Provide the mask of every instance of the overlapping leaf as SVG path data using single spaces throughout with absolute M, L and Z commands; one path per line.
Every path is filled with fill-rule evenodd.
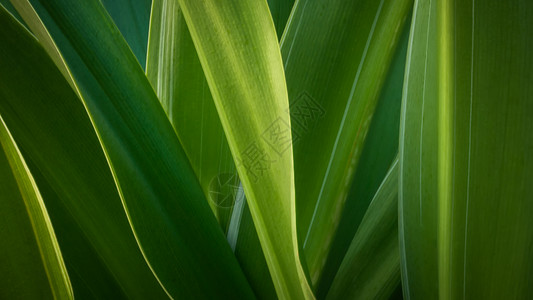
M 321 279 L 316 292 L 318 297 L 325 297 L 343 259 L 372 199 L 373 199 L 398 151 L 398 143 L 400 119 L 400 109 L 401 105 L 404 70 L 410 27 L 405 24 L 403 30 L 402 37 L 395 54 L 378 102 L 361 156 L 359 166 L 355 172 L 353 182 L 350 188 L 334 240 L 327 258 Z
M 73 4 L 63 1 L 31 2 L 49 31 L 69 67 L 79 92 L 94 124 L 110 165 L 130 222 L 145 257 L 168 292 L 173 296 L 198 295 L 211 296 L 216 295 L 252 297 L 251 291 L 223 235 L 204 200 L 201 190 L 176 136 L 140 66 L 99 1 L 87 1 Z M 48 52 L 54 52 L 51 43 L 46 43 Z
M 273 23 L 266 2 L 241 1 L 223 4 L 215 1 L 197 2 L 199 1 L 179 1 L 205 73 L 234 159 L 238 164 L 239 177 L 241 178 L 255 226 L 279 297 L 308 298 L 312 296 L 299 262 L 295 223 L 292 152 L 290 125 L 286 88 L 279 50 Z
M 119 298 L 130 296 L 164 298 L 165 294 L 148 267 L 138 248 L 125 215 L 112 177 L 92 126 L 81 103 L 40 45 L 27 31 L 4 13 L 1 19 L 2 24 L 0 53 L 3 58 L 0 62 L 0 113 L 14 136 L 40 189 L 52 220 L 75 291 L 89 291 L 94 297 Z
M 291 109 L 291 119 L 294 136 L 295 181 L 299 238 L 303 246 L 312 282 L 316 285 L 320 277 L 339 220 L 350 183 L 359 160 L 371 119 L 395 49 L 412 1 L 344 1 L 297 1 L 281 43 Z

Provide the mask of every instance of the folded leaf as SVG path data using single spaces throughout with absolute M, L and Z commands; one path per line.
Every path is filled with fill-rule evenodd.
M 533 293 L 533 253 L 531 249 L 533 238 L 533 187 L 530 183 L 533 172 L 533 161 L 529 154 L 533 148 L 533 122 L 530 115 L 533 110 L 533 92 L 531 81 L 533 69 L 531 32 L 533 28 L 533 1 L 437 1 L 425 0 L 416 2 L 412 24 L 403 98 L 400 150 L 400 241 L 402 252 L 402 277 L 405 299 L 528 299 Z

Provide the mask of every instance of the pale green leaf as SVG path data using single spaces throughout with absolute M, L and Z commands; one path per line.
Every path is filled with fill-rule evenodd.
M 311 298 L 312 294 L 300 264 L 296 237 L 294 197 L 294 181 L 290 124 L 287 95 L 281 59 L 274 27 L 266 2 L 238 1 L 223 4 L 217 1 L 203 1 L 179 0 L 180 4 L 197 50 L 223 127 L 242 182 L 250 209 L 276 290 L 280 298 Z

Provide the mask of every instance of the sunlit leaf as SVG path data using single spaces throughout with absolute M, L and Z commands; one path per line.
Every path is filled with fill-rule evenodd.
M 253 220 L 279 297 L 308 298 L 312 296 L 299 262 L 295 223 L 294 190 L 291 135 L 287 95 L 279 48 L 272 20 L 266 2 L 238 1 L 223 4 L 216 1 L 199 1 L 179 0 L 180 4 L 197 50 L 231 150 L 237 165 Z

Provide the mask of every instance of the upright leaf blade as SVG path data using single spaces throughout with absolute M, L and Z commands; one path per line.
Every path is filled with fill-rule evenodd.
M 395 49 L 412 1 L 408 0 L 396 1 L 369 1 L 365 0 L 351 1 L 319 1 L 303 0 L 297 2 L 290 19 L 288 27 L 281 41 L 281 47 L 285 68 L 289 97 L 291 104 L 292 129 L 295 134 L 294 157 L 298 228 L 298 235 L 303 247 L 312 282 L 315 287 L 319 280 L 334 236 L 354 172 L 357 168 L 371 119 Z
M 286 88 L 279 50 L 274 28 L 266 2 L 238 1 L 223 4 L 216 1 L 199 1 L 181 0 L 179 2 L 187 22 L 215 102 L 234 160 L 238 162 L 238 170 L 263 250 L 279 297 L 284 298 L 308 298 L 312 296 L 299 262 L 295 223 L 292 152 L 290 126 Z
M 406 298 L 422 299 L 439 298 L 499 299 L 503 298 L 526 299 L 532 294 L 532 275 L 533 256 L 530 246 L 533 241 L 533 188 L 529 183 L 533 170 L 533 162 L 528 155 L 533 146 L 533 124 L 530 113 L 533 109 L 533 92 L 530 82 L 533 72 L 531 31 L 533 27 L 533 3 L 526 1 L 485 2 L 473 1 L 417 1 L 415 5 L 404 88 L 400 151 L 400 240 L 402 248 L 402 277 Z
M 400 42 L 397 48 L 384 85 L 382 89 L 360 158 L 360 163 L 355 172 L 339 223 L 316 293 L 318 297 L 325 297 L 348 249 L 375 194 L 382 183 L 389 170 L 390 166 L 398 154 L 398 144 L 403 81 L 410 27 L 405 24 Z

